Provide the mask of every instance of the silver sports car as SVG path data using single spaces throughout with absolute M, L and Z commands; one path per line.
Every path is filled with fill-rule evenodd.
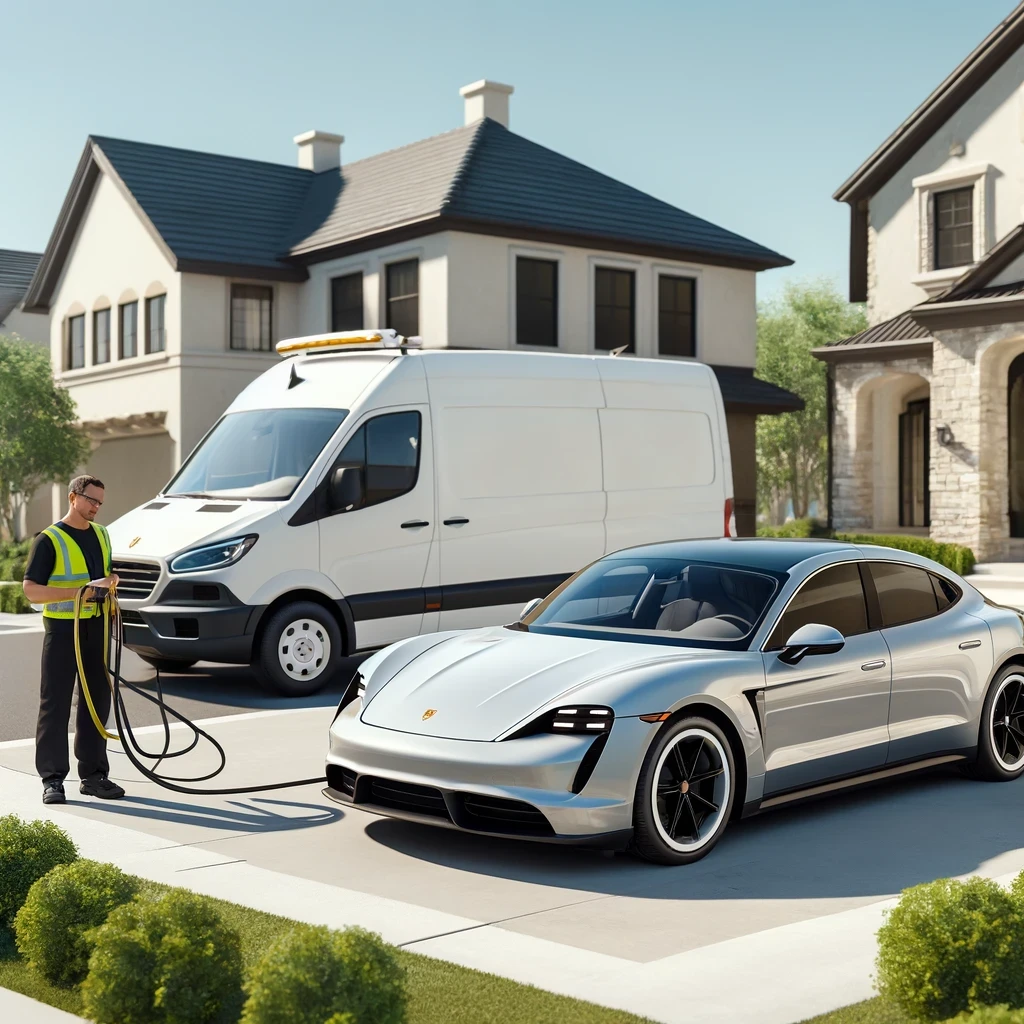
M 652 861 L 677 865 L 701 858 L 718 841 L 729 819 L 862 782 L 954 761 L 975 778 L 1010 781 L 1024 772 L 1024 619 L 1017 611 L 992 604 L 962 578 L 934 562 L 896 549 L 821 541 L 725 540 L 666 543 L 616 552 L 586 567 L 508 626 L 412 637 L 365 660 L 342 700 L 331 728 L 327 796 L 382 814 L 489 835 L 629 849 Z

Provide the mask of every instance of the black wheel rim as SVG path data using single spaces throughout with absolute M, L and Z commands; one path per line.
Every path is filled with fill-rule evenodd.
M 719 829 L 725 812 L 731 782 L 725 753 L 716 737 L 701 728 L 683 731 L 673 739 L 660 758 L 653 796 L 654 809 L 662 837 L 670 846 L 683 852 L 696 850 L 705 845 Z
M 1024 676 L 1014 675 L 1004 680 L 993 704 L 991 731 L 993 752 L 1004 768 L 1012 770 L 1018 768 L 1024 761 Z

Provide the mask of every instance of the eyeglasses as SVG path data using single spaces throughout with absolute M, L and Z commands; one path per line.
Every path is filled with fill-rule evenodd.
M 95 508 L 98 509 L 102 506 L 103 502 L 87 495 L 82 492 L 73 492 L 76 494 L 84 498 Z

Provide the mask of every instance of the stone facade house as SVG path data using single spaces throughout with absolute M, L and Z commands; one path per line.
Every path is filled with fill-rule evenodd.
M 968 544 L 982 561 L 1024 556 L 1024 67 L 1024 4 L 1018 6 L 843 184 L 833 197 L 851 206 L 849 299 L 868 303 L 869 329 L 816 351 L 829 367 L 831 517 L 834 528 L 889 532 L 917 532 L 940 541 Z

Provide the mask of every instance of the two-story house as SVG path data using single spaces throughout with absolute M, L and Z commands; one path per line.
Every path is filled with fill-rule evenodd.
M 1024 4 L 1018 6 L 840 187 L 834 198 L 851 206 L 849 299 L 868 302 L 869 329 L 817 351 L 829 365 L 831 419 L 831 515 L 836 528 L 919 531 L 939 540 L 969 544 L 983 560 L 1024 554 Z
M 147 499 L 163 485 L 240 390 L 276 360 L 274 344 L 286 337 L 382 325 L 422 337 L 425 347 L 493 348 L 592 353 L 623 348 L 638 355 L 701 359 L 718 371 L 729 417 L 738 526 L 752 533 L 755 507 L 755 416 L 801 408 L 800 399 L 755 377 L 756 272 L 792 262 L 777 253 L 560 155 L 508 130 L 510 87 L 484 80 L 464 88 L 464 127 L 350 164 L 341 159 L 343 137 L 319 131 L 297 136 L 297 167 L 91 136 L 25 303 L 50 315 L 54 370 L 75 399 L 95 447 L 88 468 L 106 482 L 111 517 Z

